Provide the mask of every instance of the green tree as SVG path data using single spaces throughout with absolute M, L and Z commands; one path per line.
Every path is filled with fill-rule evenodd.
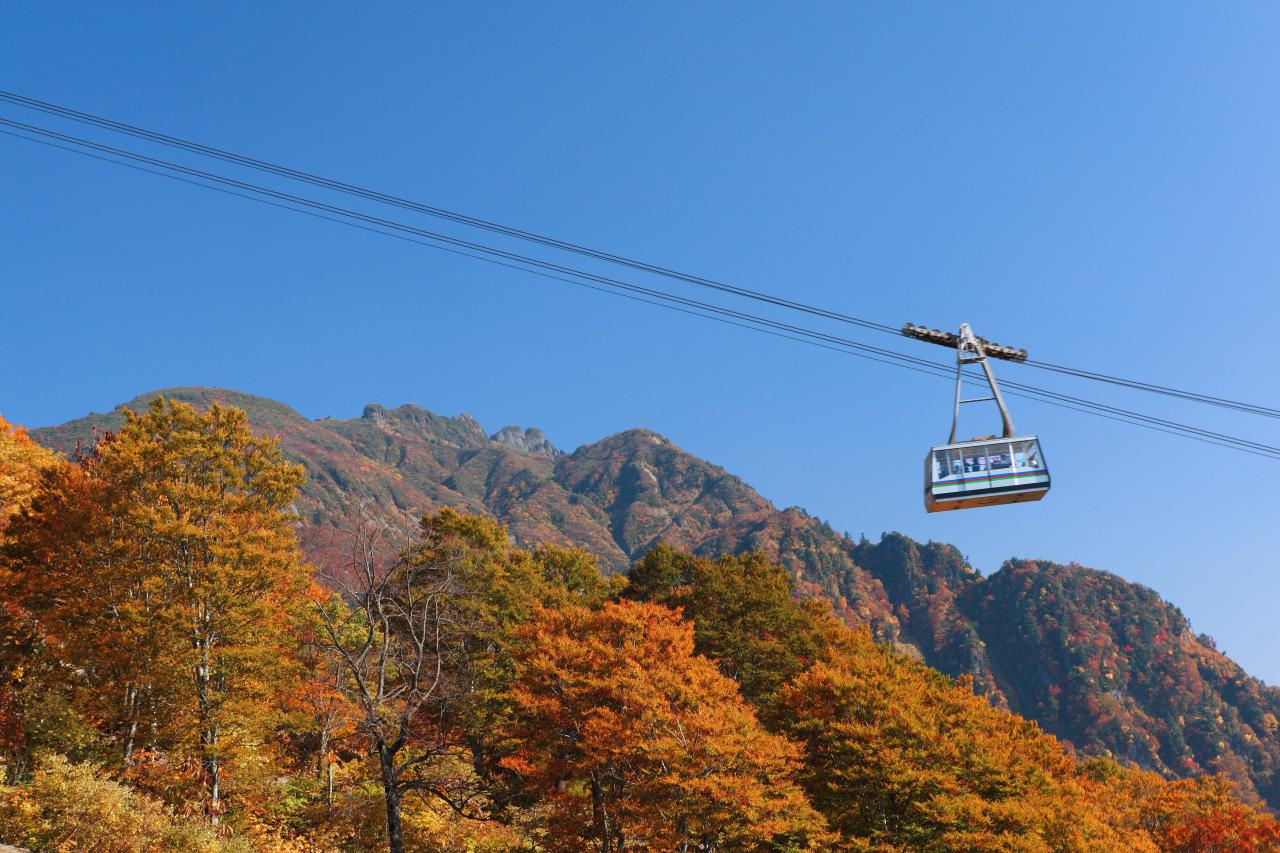
M 792 580 L 781 566 L 773 565 L 759 552 L 710 559 L 697 557 L 660 543 L 636 563 L 623 594 L 632 599 L 650 601 L 681 610 L 695 624 L 696 652 L 715 659 L 725 674 L 737 682 L 742 695 L 756 704 L 766 704 L 780 686 L 824 655 L 830 636 L 838 628 L 825 601 L 795 599 Z

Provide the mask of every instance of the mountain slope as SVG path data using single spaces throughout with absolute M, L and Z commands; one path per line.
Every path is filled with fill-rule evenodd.
M 1034 720 L 1083 751 L 1112 754 L 1169 775 L 1224 771 L 1275 806 L 1280 805 L 1280 692 L 1251 678 L 1207 641 L 1194 637 L 1184 616 L 1152 591 L 1107 573 L 1072 565 L 1015 559 L 985 579 L 951 546 L 889 534 L 877 543 L 852 541 L 798 508 L 779 510 L 742 481 L 646 429 L 630 430 L 563 454 L 539 431 L 507 427 L 490 437 L 471 416 L 445 417 L 409 404 L 392 409 L 370 404 L 359 418 L 310 420 L 274 401 L 222 389 L 178 388 L 162 393 L 204 408 L 214 401 L 245 408 L 256 430 L 278 437 L 287 456 L 304 465 L 308 476 L 296 509 L 304 521 L 304 543 L 327 524 L 338 523 L 354 501 L 367 501 L 397 515 L 407 527 L 425 510 L 446 504 L 499 519 L 522 546 L 546 542 L 579 546 L 595 554 L 607 571 L 622 571 L 660 540 L 707 556 L 759 549 L 788 568 L 805 594 L 828 596 L 841 617 L 952 676 L 968 676 L 978 694 Z M 31 432 L 39 442 L 66 452 L 93 441 L 94 430 L 115 428 L 124 418 L 119 410 Z M 124 405 L 136 409 L 156 395 L 152 392 Z

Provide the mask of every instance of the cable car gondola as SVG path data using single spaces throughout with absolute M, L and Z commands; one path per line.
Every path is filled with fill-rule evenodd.
M 1036 436 L 1006 438 L 987 438 L 932 447 L 926 461 L 925 503 L 927 511 L 933 512 L 1038 500 L 1044 497 L 1050 486 L 1050 477 Z
M 1026 352 L 993 344 L 975 336 L 967 324 L 962 324 L 959 336 L 908 325 L 903 330 L 905 335 L 957 348 L 957 377 L 952 429 L 947 444 L 932 446 L 925 460 L 924 500 L 927 512 L 935 512 L 1040 500 L 1050 489 L 1050 475 L 1037 436 L 1018 436 L 988 360 L 988 355 L 1015 361 L 1025 361 Z M 985 436 L 957 442 L 956 437 L 961 404 L 994 401 L 1002 416 L 1003 432 L 1001 437 Z M 965 399 L 962 395 L 965 364 L 981 364 L 991 392 L 990 396 Z

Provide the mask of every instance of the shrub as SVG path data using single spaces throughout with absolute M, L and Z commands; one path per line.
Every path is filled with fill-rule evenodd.
M 139 850 L 162 850 L 195 853 L 231 853 L 249 848 L 235 839 L 222 838 L 210 827 L 197 820 L 180 818 L 159 802 L 103 776 L 90 764 L 73 764 L 60 754 L 41 757 L 29 785 L 18 787 L 0 787 L 0 824 L 8 836 L 1 841 L 27 845 L 35 850 L 90 851 L 97 853 L 132 853 Z

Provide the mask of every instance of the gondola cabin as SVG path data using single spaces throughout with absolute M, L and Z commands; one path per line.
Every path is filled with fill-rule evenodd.
M 1050 475 L 1036 437 L 991 438 L 933 447 L 925 460 L 925 504 L 928 512 L 934 512 L 1040 500 L 1050 489 Z

